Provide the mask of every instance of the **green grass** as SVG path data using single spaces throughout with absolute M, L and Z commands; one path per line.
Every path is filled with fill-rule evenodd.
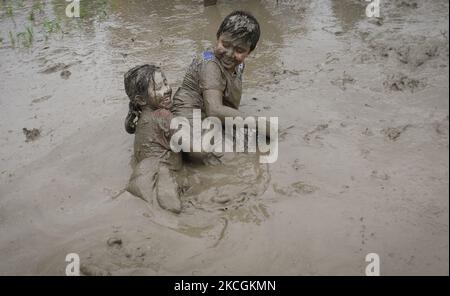
M 6 36 L 1 38 L 0 45 L 2 47 L 7 38 L 12 48 L 21 47 L 29 47 L 33 44 L 35 37 L 35 29 L 38 28 L 39 33 L 49 34 L 50 33 L 61 31 L 61 27 L 57 21 L 52 21 L 46 20 L 41 28 L 36 27 L 38 18 L 42 17 L 44 12 L 45 2 L 41 0 L 33 0 L 31 8 L 27 8 L 24 0 L 6 1 L 1 0 L 0 6 L 5 12 L 5 16 L 10 17 L 16 27 L 16 23 L 14 20 L 15 13 L 22 9 L 26 9 L 27 19 L 30 21 L 23 30 L 18 32 L 14 30 L 8 32 Z
M 54 33 L 60 31 L 61 31 L 61 27 L 59 23 L 55 20 L 45 20 L 43 24 L 43 26 L 47 33 Z
M 36 2 L 34 2 L 32 7 L 32 11 L 34 12 L 38 11 L 37 12 L 41 13 L 45 10 L 43 10 L 44 3 L 40 1 Z
M 28 19 L 31 21 L 34 21 L 35 20 L 34 11 L 32 10 L 29 15 Z
M 13 17 L 14 13 L 13 7 L 9 4 L 6 8 L 6 15 L 9 17 Z
M 31 43 L 33 39 L 34 34 L 33 33 L 33 28 L 30 26 L 26 27 L 26 29 L 27 37 L 30 42 Z
M 49 36 L 53 33 L 57 33 L 59 32 L 63 33 L 62 29 L 58 21 L 56 20 L 50 20 L 46 19 L 43 24 L 42 24 L 45 31 L 44 34 L 45 40 L 48 40 Z
M 108 15 L 105 9 L 103 9 L 99 12 L 98 19 L 100 21 L 105 21 L 108 17 Z
M 36 2 L 33 3 L 33 4 L 30 12 L 28 18 L 30 21 L 34 21 L 36 18 L 36 14 L 41 14 L 44 12 L 43 7 L 44 3 L 40 1 Z
M 14 49 L 15 46 L 15 40 L 14 36 L 11 31 L 9 31 L 9 35 L 8 33 L 10 39 L 11 45 Z
M 17 41 L 21 41 L 23 46 L 25 47 L 29 47 L 32 45 L 34 37 L 33 29 L 31 26 L 27 26 L 29 27 L 26 27 L 25 31 L 17 33 L 16 35 L 16 39 Z

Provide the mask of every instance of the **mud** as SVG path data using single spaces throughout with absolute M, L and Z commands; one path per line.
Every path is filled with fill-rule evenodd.
M 383 83 L 383 84 L 388 90 L 395 91 L 404 91 L 408 90 L 412 92 L 416 91 L 417 89 L 421 89 L 425 87 L 427 83 L 422 80 L 417 79 L 408 77 L 408 76 L 402 73 L 397 73 L 389 76 Z
M 202 3 L 180 0 L 137 2 L 113 1 L 81 1 L 83 17 L 77 20 L 65 17 L 65 1 L 46 1 L 33 23 L 29 19 L 32 1 L 25 1 L 22 9 L 11 1 L 0 2 L 1 43 L 0 52 L 0 221 L 0 274 L 64 275 L 66 254 L 74 252 L 80 254 L 82 275 L 364 275 L 366 253 L 376 252 L 381 256 L 383 275 L 448 275 L 448 1 L 383 1 L 379 20 L 365 17 L 365 1 L 348 0 L 300 1 L 221 1 L 215 6 L 203 7 Z M 211 166 L 186 165 L 180 176 L 183 211 L 178 215 L 156 210 L 124 190 L 131 174 L 132 139 L 123 129 L 123 118 L 129 108 L 123 87 L 123 73 L 137 64 L 152 63 L 162 66 L 173 88 L 179 87 L 192 57 L 215 43 L 217 29 L 223 17 L 237 8 L 251 11 L 260 22 L 262 34 L 256 49 L 249 55 L 243 77 L 242 112 L 264 116 L 279 116 L 280 126 L 291 126 L 279 144 L 279 159 L 274 163 L 263 167 L 255 154 L 227 155 L 222 164 Z M 38 140 L 24 144 L 23 127 L 38 127 L 42 132 Z M 13 3 L 14 18 L 5 16 L 5 3 Z M 28 26 L 34 27 L 31 43 L 23 42 Z M 61 80 L 60 72 L 71 71 L 70 79 Z
M 304 135 L 303 139 L 307 142 L 311 141 L 311 140 L 313 137 L 313 135 L 315 139 L 319 139 L 321 137 L 318 135 L 317 134 L 325 130 L 329 127 L 329 124 L 320 124 L 312 130 L 308 132 Z
M 342 76 L 343 77 L 336 78 L 336 79 L 331 81 L 332 84 L 338 87 L 342 90 L 345 91 L 347 88 L 346 84 L 353 84 L 355 83 L 355 79 L 349 75 L 345 72 L 344 72 Z
M 67 65 L 63 63 L 57 63 L 52 65 L 51 65 L 44 69 L 45 70 L 40 71 L 40 73 L 47 74 L 55 73 L 56 72 L 69 68 L 69 65 Z
M 32 100 L 31 103 L 31 104 L 35 104 L 46 101 L 52 97 L 53 96 L 48 95 L 47 96 L 43 96 Z
M 411 125 L 404 125 L 406 126 L 396 127 L 391 127 L 383 129 L 382 132 L 389 140 L 394 141 L 398 139 L 402 133 L 406 131 L 407 128 L 411 127 Z
M 444 35 L 440 34 L 432 37 L 423 36 L 405 35 L 396 35 L 388 39 L 382 38 L 376 36 L 369 42 L 370 46 L 375 52 L 378 55 L 383 58 L 389 59 L 390 58 L 396 60 L 402 64 L 407 65 L 414 69 L 434 60 L 440 56 L 448 56 L 448 38 Z
M 68 70 L 62 70 L 60 74 L 61 78 L 66 79 L 66 80 L 69 79 L 69 78 L 71 74 L 72 73 Z
M 41 135 L 41 134 L 40 130 L 35 128 L 31 129 L 23 128 L 23 132 L 26 138 L 26 142 L 29 142 L 34 141 L 40 137 Z

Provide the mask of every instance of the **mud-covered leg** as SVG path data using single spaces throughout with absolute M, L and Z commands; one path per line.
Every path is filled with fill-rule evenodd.
M 162 162 L 161 162 L 159 166 L 156 182 L 156 198 L 159 204 L 162 208 L 175 213 L 181 213 L 181 203 L 180 198 L 179 187 L 174 174 L 170 169 L 168 165 Z
M 153 203 L 153 201 L 156 197 L 156 186 L 159 162 L 159 159 L 147 158 L 137 164 L 132 173 L 127 189 L 130 193 L 143 199 L 148 202 Z

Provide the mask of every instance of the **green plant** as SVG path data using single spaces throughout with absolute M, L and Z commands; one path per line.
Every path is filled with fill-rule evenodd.
M 15 40 L 14 36 L 11 31 L 9 31 L 9 35 L 8 33 L 10 40 L 12 48 L 13 47 L 15 47 Z
M 28 26 L 25 31 L 17 33 L 16 38 L 17 36 L 17 40 L 21 40 L 24 47 L 29 47 L 32 45 L 33 39 L 33 31 L 32 27 Z
M 24 39 L 25 41 L 24 35 L 25 37 L 25 32 L 20 32 L 16 34 L 16 37 L 17 41 L 21 41 L 19 40 L 23 39 L 23 43 L 25 43 Z
M 6 9 L 6 15 L 9 17 L 13 17 L 14 11 L 13 12 L 13 7 L 9 4 Z
M 101 11 L 98 16 L 98 20 L 101 21 L 105 21 L 108 17 L 107 13 L 104 9 L 102 10 Z
M 34 21 L 36 17 L 36 14 L 42 14 L 44 10 L 43 11 L 43 7 L 44 3 L 40 1 L 35 1 L 33 4 L 30 12 L 28 18 L 30 21 Z
M 60 32 L 63 34 L 62 28 L 57 20 L 48 20 L 46 19 L 43 24 L 44 30 L 45 30 L 44 34 L 45 40 L 48 40 L 50 34 Z
M 33 3 L 32 10 L 33 12 L 38 11 L 40 13 L 44 12 L 43 11 L 43 9 L 44 3 L 40 1 L 38 1 Z
M 52 33 L 56 32 L 61 31 L 61 28 L 58 22 L 55 20 L 49 21 L 51 20 L 45 20 L 43 24 L 43 26 L 47 33 Z
M 29 26 L 26 28 L 27 38 L 30 44 L 32 43 L 34 34 L 33 33 L 33 28 L 30 26 Z

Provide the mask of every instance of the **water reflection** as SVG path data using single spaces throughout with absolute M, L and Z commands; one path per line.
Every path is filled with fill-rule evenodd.
M 239 9 L 250 11 L 261 22 L 262 35 L 257 48 L 249 60 L 246 79 L 253 80 L 251 74 L 258 65 L 274 65 L 278 64 L 277 48 L 283 44 L 283 32 L 287 28 L 280 28 L 283 24 L 273 12 L 268 10 L 260 1 L 251 1 L 241 2 L 235 1 L 223 3 L 205 8 L 199 3 L 194 3 L 187 1 L 148 1 L 136 6 L 134 2 L 124 4 L 123 2 L 115 6 L 111 6 L 112 12 L 116 17 L 116 23 L 110 29 L 110 46 L 117 49 L 129 51 L 128 55 L 133 63 L 146 61 L 159 63 L 165 68 L 170 77 L 174 77 L 176 82 L 180 84 L 185 69 L 194 55 L 215 44 L 216 40 L 216 30 L 225 16 L 234 10 Z
M 361 3 L 349 0 L 330 0 L 332 12 L 334 16 L 340 25 L 342 30 L 346 32 L 354 28 L 357 23 L 361 20 L 366 17 L 365 14 L 365 8 L 364 3 Z

